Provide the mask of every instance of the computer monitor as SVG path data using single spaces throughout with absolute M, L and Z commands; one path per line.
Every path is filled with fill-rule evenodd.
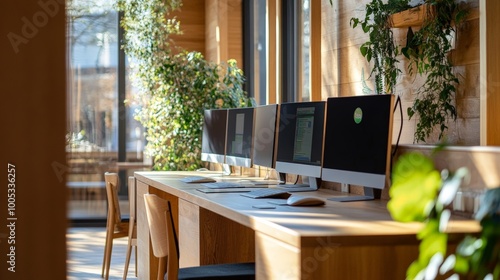
M 247 108 L 240 108 L 228 109 L 227 120 L 226 147 L 226 164 L 235 166 L 248 167 L 252 167 L 252 143 L 253 135 L 254 113 L 254 108 L 249 107 Z
M 255 107 L 254 123 L 253 154 L 253 164 L 270 168 L 275 168 L 276 144 L 276 131 L 278 107 L 278 104 L 266 105 Z
M 211 110 L 204 110 L 204 120 L 202 138 L 202 146 L 201 159 L 205 161 L 224 164 L 225 162 L 226 133 L 227 119 L 227 109 L 215 109 Z
M 303 185 L 291 186 L 287 185 L 291 191 L 302 191 L 315 190 L 319 188 L 319 180 L 321 177 L 321 168 L 323 152 L 323 141 L 325 117 L 325 101 L 310 102 L 286 103 L 280 105 L 279 116 L 278 134 L 277 155 L 275 169 L 281 173 L 289 173 L 302 176 Z M 283 179 L 283 176 L 279 176 Z
M 380 190 L 384 188 L 389 174 L 391 155 L 394 96 L 390 94 L 383 95 L 369 95 L 345 97 L 333 97 L 327 99 L 327 110 L 325 134 L 325 142 L 322 175 L 322 180 L 334 182 L 363 186 L 365 190 L 365 196 L 343 197 L 332 198 L 331 200 L 342 201 L 352 201 L 379 198 Z

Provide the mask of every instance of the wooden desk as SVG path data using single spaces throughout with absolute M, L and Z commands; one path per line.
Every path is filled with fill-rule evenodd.
M 407 267 L 418 256 L 418 243 L 415 236 L 421 225 L 416 223 L 404 224 L 393 221 L 385 207 L 385 201 L 370 201 L 346 203 L 327 201 L 325 206 L 315 207 L 302 207 L 278 206 L 274 209 L 254 209 L 252 205 L 265 204 L 272 199 L 253 199 L 244 197 L 237 193 L 213 194 L 205 194 L 196 190 L 200 185 L 182 183 L 179 178 L 193 173 L 177 172 L 136 172 L 137 186 L 138 247 L 139 279 L 155 279 L 157 264 L 151 250 L 143 197 L 144 193 L 154 193 L 171 201 L 180 243 L 180 263 L 181 267 L 215 263 L 256 261 L 257 279 L 404 279 Z M 450 243 L 457 243 L 465 233 L 477 232 L 480 228 L 476 221 L 462 221 L 450 222 Z M 326 191 L 308 193 L 326 198 L 345 194 Z

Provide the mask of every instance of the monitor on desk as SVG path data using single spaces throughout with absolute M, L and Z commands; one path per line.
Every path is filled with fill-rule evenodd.
M 211 110 L 204 110 L 204 120 L 202 138 L 202 146 L 201 159 L 205 161 L 224 164 L 225 162 L 226 133 L 227 119 L 227 109 L 215 109 Z
M 382 95 L 369 95 L 345 97 L 336 97 L 328 98 L 327 103 L 325 142 L 322 175 L 322 180 L 327 181 L 363 186 L 365 191 L 365 196 L 357 196 L 332 198 L 331 200 L 342 201 L 353 201 L 377 198 L 381 189 L 385 187 L 390 170 L 394 95 L 390 94 Z
M 277 116 L 278 104 L 273 104 L 271 105 L 266 105 L 255 107 L 254 131 L 253 146 L 253 164 L 270 168 L 275 168 L 276 144 L 276 134 Z
M 323 152 L 323 141 L 325 117 L 325 102 L 321 101 L 311 102 L 285 103 L 280 105 L 280 109 L 278 129 L 278 139 L 276 164 L 275 169 L 282 174 L 290 173 L 298 176 L 302 176 L 303 185 L 285 185 L 292 191 L 299 191 L 316 190 L 319 186 L 319 180 L 321 176 L 321 168 Z
M 228 109 L 227 122 L 226 145 L 226 164 L 235 166 L 248 167 L 252 167 L 252 143 L 253 135 L 254 113 L 254 108 L 249 107 L 247 108 L 238 108 Z

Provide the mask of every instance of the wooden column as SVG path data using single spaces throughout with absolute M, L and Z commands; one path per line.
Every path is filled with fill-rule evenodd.
M 66 124 L 66 31 L 65 1 L 11 1 L 3 2 L 0 11 L 1 56 L 0 79 L 2 86 L 0 108 L 1 116 L 0 159 L 2 185 L 0 189 L 0 279 L 66 279 L 66 259 L 67 200 L 66 177 L 69 168 L 66 162 L 65 144 Z
M 179 46 L 189 51 L 197 51 L 201 53 L 205 56 L 206 47 L 205 46 L 205 0 L 190 0 L 188 1 L 183 1 L 181 10 L 172 12 L 168 17 L 176 17 L 180 22 L 181 35 L 170 35 L 171 38 L 176 46 Z
M 321 62 L 321 0 L 311 0 L 311 37 L 310 42 L 311 54 L 310 59 L 311 73 L 310 71 L 311 79 L 311 101 L 320 101 L 322 97 L 321 98 L 322 85 Z
M 268 96 L 267 104 L 273 104 L 280 103 L 280 88 L 277 81 L 281 80 L 280 68 L 279 67 L 281 59 L 281 43 L 279 30 L 280 22 L 281 0 L 268 0 L 267 3 L 268 17 L 267 21 L 268 25 L 268 37 L 267 39 L 268 45 L 266 49 L 267 51 L 268 62 L 267 66 L 268 80 L 267 84 Z
M 205 34 L 206 60 L 218 63 L 225 62 L 230 59 L 235 59 L 239 68 L 243 68 L 243 46 L 242 33 L 243 29 L 242 14 L 242 0 L 205 0 Z
M 500 24 L 500 18 L 497 13 L 500 11 L 500 1 L 496 0 L 480 0 L 480 72 L 481 128 L 481 138 L 480 136 L 481 145 L 492 145 L 496 146 L 500 145 L 500 54 L 497 50 L 500 43 L 500 33 L 496 30 Z

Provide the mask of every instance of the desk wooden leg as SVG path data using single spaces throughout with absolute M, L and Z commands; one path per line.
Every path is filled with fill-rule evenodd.
M 236 222 L 194 204 L 185 200 L 179 199 L 179 232 L 180 258 L 180 267 L 239 262 L 253 262 L 255 259 L 255 252 L 254 231 Z
M 200 207 L 183 199 L 179 199 L 179 244 L 181 255 L 179 264 L 181 268 L 183 267 L 200 266 L 200 250 L 199 209 Z
M 300 250 L 297 248 L 283 242 L 277 241 L 277 240 L 259 232 L 256 232 L 255 237 L 256 263 L 256 279 L 300 279 L 300 270 L 301 266 L 300 261 Z
M 136 213 L 137 223 L 137 261 L 138 265 L 137 269 L 138 279 L 155 279 L 156 275 L 156 270 L 157 268 L 155 263 L 153 260 L 152 252 L 150 246 L 149 228 L 146 214 L 145 203 L 143 198 L 144 194 L 148 193 L 149 186 L 138 180 L 137 179 L 136 191 L 137 195 L 136 204 L 137 209 Z

